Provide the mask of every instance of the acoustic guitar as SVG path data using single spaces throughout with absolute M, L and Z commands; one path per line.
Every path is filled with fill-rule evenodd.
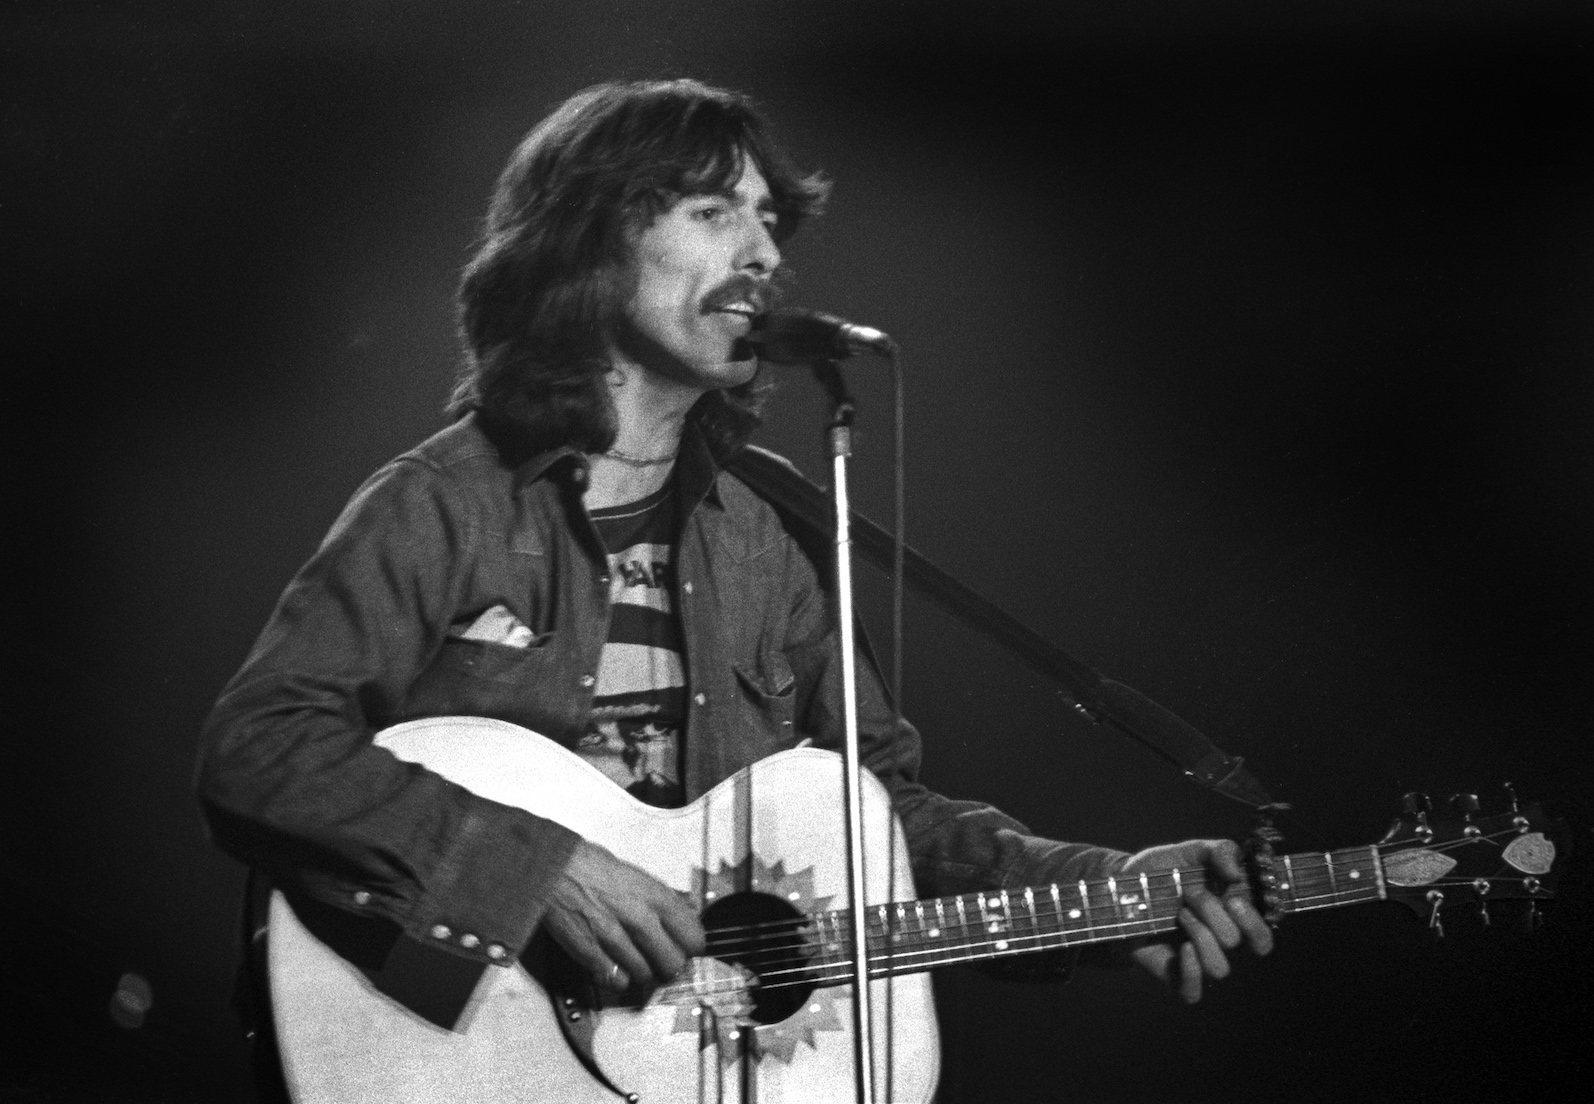
M 639 803 L 577 756 L 527 729 L 487 718 L 441 717 L 404 723 L 377 734 L 378 745 L 491 799 L 558 821 L 686 895 L 702 914 L 709 950 L 680 978 L 642 997 L 603 996 L 570 971 L 517 963 L 487 970 L 455 1030 L 437 1027 L 376 990 L 363 972 L 311 935 L 280 892 L 272 899 L 268 942 L 270 988 L 286 1079 L 297 1104 L 506 1104 L 510 1102 L 811 1104 L 854 1098 L 851 985 L 855 982 L 841 812 L 842 760 L 833 753 L 802 747 L 761 760 L 681 809 L 659 809 Z M 1176 927 L 1182 888 L 1204 873 L 1189 869 L 918 901 L 907 867 L 905 844 L 882 785 L 865 772 L 863 792 L 869 966 L 877 1101 L 928 1102 L 936 1089 L 939 1047 L 928 972 L 935 967 L 1166 932 Z M 1462 898 L 1482 907 L 1507 898 L 1550 898 L 1557 850 L 1541 809 L 1511 812 L 1434 824 L 1415 804 L 1378 844 L 1326 852 L 1252 856 L 1258 897 L 1271 916 L 1386 899 L 1405 901 L 1434 924 Z

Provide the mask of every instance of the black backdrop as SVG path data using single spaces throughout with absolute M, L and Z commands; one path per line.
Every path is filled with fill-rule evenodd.
M 1287 826 L 1296 849 L 1371 842 L 1409 790 L 1476 790 L 1499 809 L 1499 781 L 1556 801 L 1586 840 L 1591 603 L 1591 26 L 1583 4 L 875 4 L 834 2 L 279 3 L 11 5 L 4 11 L 4 218 L 13 580 L 8 644 L 19 687 L 9 741 L 5 1089 L 25 1099 L 234 1100 L 243 1070 L 227 1003 L 240 868 L 206 847 L 188 788 L 197 725 L 286 582 L 361 477 L 436 427 L 454 364 L 449 297 L 494 176 L 519 134 L 567 93 L 604 77 L 688 74 L 753 92 L 798 155 L 838 179 L 832 211 L 790 248 L 798 300 L 883 326 L 907 349 L 910 540 L 1087 661 L 1172 707 L 1247 761 L 1301 816 Z M 1534 1099 L 1587 1069 L 1589 908 L 1575 860 L 1565 894 L 1536 935 L 1481 931 L 1458 911 L 1442 944 L 1393 905 L 1309 915 L 1288 922 L 1272 960 L 1247 962 L 1191 1010 L 1137 976 L 1086 973 L 1066 988 L 1018 988 L 959 971 L 939 977 L 945 1051 L 942 1100 L 1375 1100 L 1443 1090 L 1463 1099 Z M 1188 835 L 1243 833 L 1244 812 L 1196 789 L 1129 744 L 1063 716 L 1052 690 L 933 610 L 909 603 L 905 704 L 925 732 L 930 783 L 997 801 L 1045 833 L 1131 847 Z M 857 501 L 878 518 L 889 506 L 889 396 L 876 370 L 862 365 Z M 761 439 L 822 476 L 815 388 L 793 374 Z M 141 1028 L 115 1027 L 107 1003 L 125 971 L 148 978 L 155 997 Z M 865 602 L 878 614 L 884 587 L 867 577 Z

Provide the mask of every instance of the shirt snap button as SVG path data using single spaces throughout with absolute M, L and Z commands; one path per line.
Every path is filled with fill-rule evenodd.
M 595 677 L 590 674 L 585 674 L 580 677 L 579 682 L 583 688 L 589 688 L 595 685 Z

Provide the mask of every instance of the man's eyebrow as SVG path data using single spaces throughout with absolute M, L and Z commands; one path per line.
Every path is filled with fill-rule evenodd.
M 745 193 L 740 193 L 733 185 L 720 188 L 702 191 L 682 198 L 714 198 L 737 205 L 742 205 L 746 203 Z M 766 192 L 751 203 L 757 213 L 780 213 L 780 205 L 773 194 Z
M 708 191 L 703 194 L 732 201 L 739 202 L 743 200 L 747 193 L 739 189 L 736 185 L 728 184 L 719 188 Z M 753 204 L 758 210 L 773 208 L 777 203 L 772 193 L 764 191 Z

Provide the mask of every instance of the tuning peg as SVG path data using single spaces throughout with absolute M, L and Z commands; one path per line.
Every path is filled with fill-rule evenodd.
M 1435 932 L 1437 938 L 1444 938 L 1444 931 L 1440 913 L 1444 898 L 1444 893 L 1436 889 L 1430 889 L 1426 895 L 1427 901 L 1431 904 L 1432 908 L 1428 926 Z
M 1525 833 L 1529 830 L 1530 824 L 1529 819 L 1521 813 L 1517 796 L 1513 785 L 1508 782 L 1502 784 L 1509 796 L 1511 804 L 1512 820 L 1513 825 L 1519 833 Z
M 1464 835 L 1470 839 L 1477 839 L 1482 836 L 1480 829 L 1472 823 L 1472 818 L 1480 810 L 1480 804 L 1476 794 L 1466 793 L 1457 793 L 1450 797 L 1449 804 L 1461 817 L 1465 824 Z
M 1491 888 L 1491 884 L 1486 878 L 1477 878 L 1472 882 L 1472 886 L 1478 897 L 1478 904 L 1481 922 L 1486 927 L 1491 926 L 1492 921 L 1488 907 L 1487 895 Z
M 1431 839 L 1432 831 L 1428 822 L 1428 813 L 1433 806 L 1427 794 L 1417 791 L 1404 794 L 1403 805 L 1406 816 L 1415 820 L 1417 835 L 1426 841 Z

